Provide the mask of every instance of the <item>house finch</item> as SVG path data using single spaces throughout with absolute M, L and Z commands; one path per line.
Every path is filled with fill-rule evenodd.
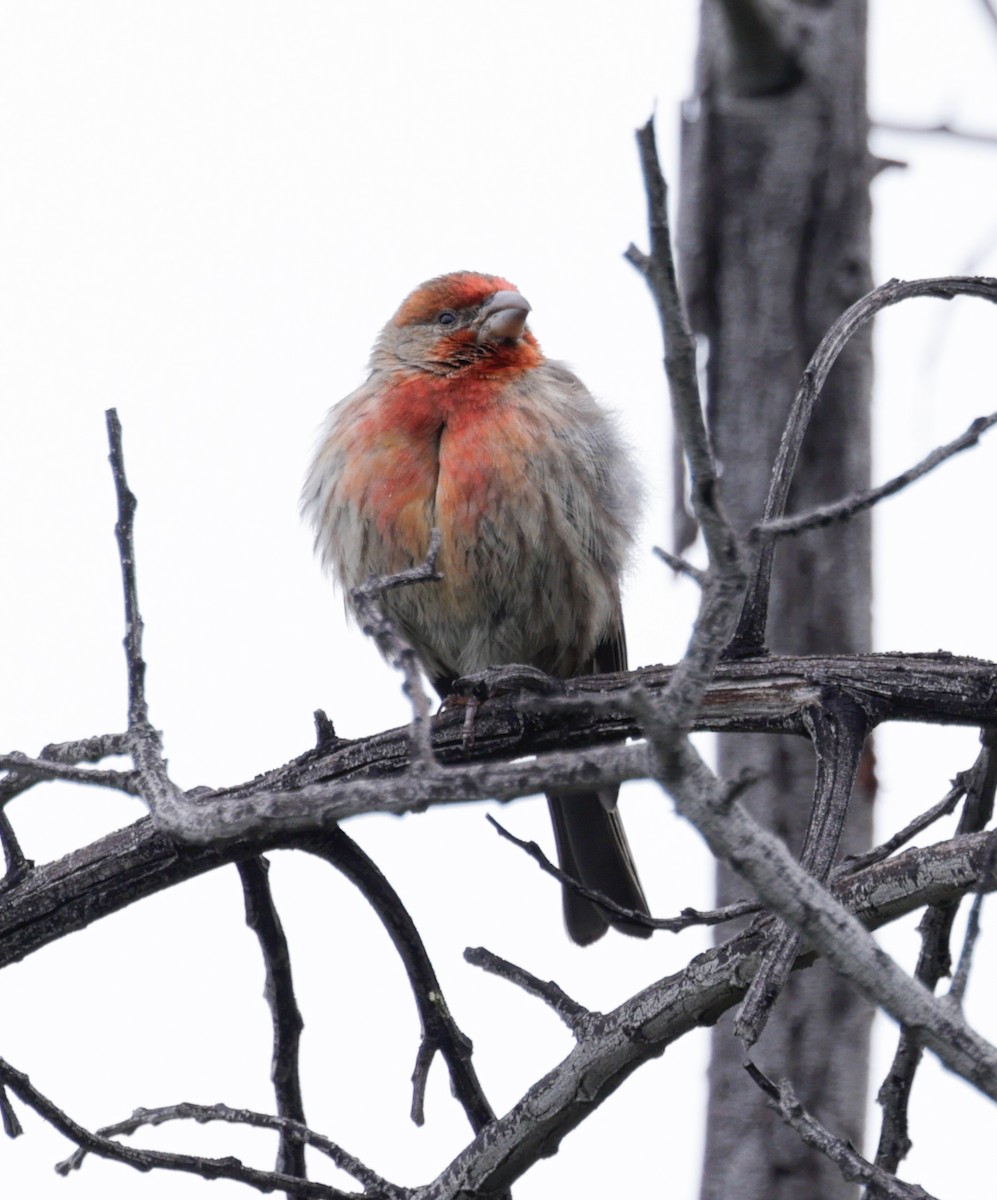
M 315 528 L 317 549 L 349 597 L 371 575 L 393 574 L 424 561 L 434 526 L 441 531 L 440 582 L 393 590 L 384 596 L 384 607 L 416 653 L 438 692 L 447 697 L 456 678 L 496 666 L 525 663 L 559 677 L 626 669 L 626 654 L 618 578 L 630 545 L 638 498 L 635 471 L 609 419 L 577 377 L 562 364 L 545 359 L 526 323 L 530 305 L 508 281 L 492 276 L 462 272 L 435 278 L 413 291 L 386 325 L 373 348 L 368 381 L 330 411 L 304 489 L 303 508 Z M 548 795 L 560 864 L 571 877 L 634 911 L 648 912 L 616 806 L 617 788 Z M 616 917 L 566 887 L 563 907 L 568 933 L 578 944 L 592 943 L 610 924 L 628 934 L 646 935 L 649 929 Z

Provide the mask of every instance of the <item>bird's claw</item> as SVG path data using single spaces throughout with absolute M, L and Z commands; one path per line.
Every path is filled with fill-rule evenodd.
M 525 664 L 510 664 L 491 668 L 459 678 L 453 682 L 453 694 L 469 697 L 474 696 L 480 701 L 502 694 L 524 691 L 539 695 L 562 694 L 565 690 L 564 682 L 549 675 L 538 668 Z
M 476 716 L 482 701 L 501 695 L 524 691 L 540 695 L 559 694 L 565 690 L 563 682 L 552 677 L 540 669 L 524 664 L 512 664 L 489 669 L 456 679 L 453 683 L 450 695 L 444 700 L 443 710 L 460 705 L 466 706 L 462 730 L 462 748 L 466 751 L 473 745 Z

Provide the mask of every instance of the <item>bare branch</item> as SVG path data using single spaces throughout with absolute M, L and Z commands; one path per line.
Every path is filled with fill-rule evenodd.
M 288 944 L 273 899 L 268 877 L 269 863 L 264 857 L 253 857 L 237 864 L 243 887 L 247 924 L 257 936 L 265 965 L 265 981 L 264 994 L 271 1012 L 273 1031 L 273 1047 L 271 1073 L 278 1115 L 304 1125 L 305 1119 L 299 1071 L 299 1048 L 303 1022 L 295 997 Z M 306 1177 L 304 1144 L 282 1128 L 275 1171 L 302 1178 Z
M 502 826 L 491 814 L 486 814 L 486 818 L 499 834 L 529 855 L 545 873 L 617 916 L 642 924 L 651 929 L 676 933 L 694 926 L 713 926 L 753 914 L 761 910 L 758 904 L 747 900 L 729 905 L 722 909 L 703 912 L 687 907 L 678 918 L 656 918 L 625 908 L 599 892 L 586 887 L 555 865 L 544 853 L 536 842 L 520 839 Z
M 30 871 L 33 865 L 25 856 L 4 808 L 0 808 L 0 845 L 2 845 L 5 862 L 5 872 L 0 884 L 0 895 L 5 890 L 22 881 Z
M 677 573 L 685 575 L 702 587 L 707 573 L 678 555 L 674 554 L 659 546 L 652 547 L 653 553 L 669 566 Z
M 514 984 L 526 992 L 543 1000 L 561 1019 L 576 1038 L 584 1035 L 594 1014 L 571 998 L 554 981 L 544 981 L 522 968 L 503 959 L 482 947 L 465 949 L 464 960 Z
M 418 657 L 412 647 L 403 639 L 383 608 L 382 597 L 387 591 L 442 579 L 436 567 L 441 545 L 440 529 L 433 528 L 426 560 L 421 565 L 389 576 L 373 577 L 360 587 L 352 590 L 351 595 L 362 631 L 373 639 L 387 662 L 403 673 L 404 690 L 412 705 L 413 715 L 411 726 L 413 754 L 416 762 L 424 769 L 431 769 L 436 765 L 432 750 L 430 718 L 431 704 L 424 687 Z
M 974 898 L 969 914 L 963 945 L 959 960 L 948 994 L 949 999 L 961 1006 L 965 995 L 974 949 L 980 933 L 980 914 L 983 897 L 982 893 L 978 893 Z
M 731 803 L 728 793 L 707 768 L 688 739 L 679 739 L 648 702 L 635 695 L 634 701 L 655 754 L 659 781 L 673 798 L 680 813 L 696 826 L 712 850 L 755 890 L 764 903 L 804 936 L 863 997 L 884 1009 L 898 1021 L 920 1027 L 926 1043 L 945 1065 L 990 1097 L 997 1100 L 997 1049 L 969 1027 L 961 1016 L 906 975 L 861 926 L 790 854 L 778 838 L 761 827 L 738 802 Z
M 163 1169 L 194 1175 L 204 1179 L 229 1179 L 245 1184 L 262 1192 L 281 1190 L 293 1195 L 324 1200 L 355 1200 L 346 1193 L 329 1186 L 244 1166 L 239 1160 L 231 1157 L 219 1159 L 131 1148 L 88 1130 L 70 1118 L 33 1086 L 27 1076 L 0 1058 L 0 1081 L 55 1129 L 84 1150 L 100 1157 L 126 1164 L 140 1171 Z M 63 1175 L 79 1163 L 74 1158 L 61 1165 Z
M 4 1084 L 0 1083 L 0 1119 L 6 1136 L 12 1139 L 20 1136 L 23 1132 L 23 1128 L 11 1103 Z
M 945 816 L 950 815 L 966 792 L 965 785 L 957 780 L 948 793 L 937 803 L 914 819 L 895 834 L 865 854 L 846 857 L 834 874 L 834 878 L 841 878 L 886 859 L 920 833 Z
M 665 348 L 665 368 L 670 392 L 673 420 L 685 450 L 691 478 L 690 496 L 694 514 L 703 533 L 710 569 L 704 580 L 700 608 L 686 654 L 676 668 L 663 701 L 669 708 L 669 722 L 679 728 L 690 723 L 736 621 L 747 578 L 742 546 L 723 510 L 720 497 L 720 483 L 703 412 L 696 363 L 696 350 L 678 285 L 667 213 L 667 186 L 657 154 L 653 117 L 636 133 L 648 203 L 650 255 L 631 245 L 624 256 L 644 277 L 658 310 Z
M 132 1134 L 145 1126 L 156 1127 L 175 1120 L 192 1120 L 202 1124 L 218 1121 L 256 1128 L 275 1130 L 301 1146 L 310 1145 L 359 1182 L 366 1192 L 376 1192 L 387 1200 L 399 1200 L 407 1194 L 407 1189 L 397 1187 L 385 1180 L 336 1143 L 293 1119 L 242 1109 L 235 1109 L 223 1104 L 205 1105 L 183 1102 L 175 1105 L 137 1109 L 130 1118 L 98 1130 L 98 1135 L 106 1138 Z M 57 1171 L 63 1175 L 80 1168 L 88 1151 L 81 1149 L 56 1166 Z
M 846 520 L 873 506 L 881 500 L 895 494 L 921 478 L 959 452 L 977 445 L 982 434 L 997 424 L 997 412 L 975 419 L 964 433 L 945 445 L 938 447 L 909 469 L 881 485 L 806 512 L 761 523 L 753 528 L 750 536 L 761 539 L 797 534 L 827 525 L 840 520 Z
M 828 879 L 837 851 L 870 724 L 866 714 L 858 704 L 843 693 L 827 696 L 823 703 L 810 710 L 807 717 L 816 758 L 816 773 L 813 801 L 799 864 L 822 884 Z M 800 933 L 780 923 L 735 1021 L 735 1031 L 749 1049 L 757 1041 L 790 974 L 798 952 Z
M 750 1062 L 746 1064 L 747 1073 L 773 1101 L 773 1106 L 786 1124 L 796 1132 L 804 1143 L 825 1155 L 836 1164 L 846 1180 L 875 1186 L 877 1194 L 889 1200 L 935 1200 L 920 1186 L 903 1183 L 894 1175 L 871 1163 L 858 1153 L 849 1142 L 831 1133 L 802 1106 L 788 1080 L 783 1079 L 777 1086 L 762 1073 L 754 1063 Z
M 124 462 L 121 425 L 115 408 L 105 412 L 110 449 L 109 457 L 116 491 L 118 514 L 115 531 L 122 574 L 125 611 L 125 649 L 128 679 L 128 745 L 140 782 L 140 793 L 156 819 L 168 812 L 179 797 L 179 791 L 169 778 L 163 753 L 161 735 L 150 724 L 145 693 L 145 664 L 142 654 L 143 622 L 139 607 L 135 565 L 134 518 L 137 502 L 127 483 Z
M 569 1055 L 521 1098 L 510 1111 L 482 1132 L 433 1183 L 415 1193 L 418 1200 L 447 1200 L 454 1195 L 488 1191 L 493 1186 L 508 1186 L 534 1162 L 538 1153 L 547 1152 L 616 1090 L 632 1072 L 691 1029 L 713 1021 L 744 994 L 744 983 L 759 964 L 764 942 L 758 935 L 742 934 L 696 956 L 683 970 L 653 984 L 594 1022 Z M 892 907 L 885 895 L 895 887 L 910 888 L 915 873 L 923 879 L 921 851 L 911 851 L 870 871 L 879 881 L 868 891 L 850 880 L 838 896 L 867 914 L 875 911 L 870 899 L 875 894 L 883 910 Z M 997 835 L 990 833 L 972 838 L 978 865 L 992 851 Z M 810 961 L 812 951 L 797 960 L 801 966 Z M 997 886 L 992 877 L 987 888 Z
M 0 769 L 12 772 L 7 778 L 16 780 L 18 776 L 34 782 L 45 780 L 59 780 L 113 789 L 132 795 L 139 795 L 139 788 L 135 773 L 113 770 L 98 770 L 91 768 L 81 768 L 42 758 L 37 760 L 19 752 L 12 752 L 0 755 Z
M 422 1036 L 413 1077 L 412 1119 L 418 1126 L 424 1123 L 424 1097 L 429 1068 L 436 1053 L 440 1053 L 448 1067 L 453 1093 L 463 1107 L 473 1130 L 478 1132 L 494 1119 L 494 1113 L 486 1098 L 473 1066 L 471 1041 L 460 1029 L 451 1015 L 440 984 L 418 930 L 397 894 L 375 864 L 347 834 L 337 827 L 305 844 L 304 848 L 334 865 L 360 890 L 376 912 L 397 951 L 406 971 L 420 1017 Z
M 854 334 L 885 308 L 909 299 L 927 297 L 949 300 L 959 295 L 973 296 L 997 303 L 997 279 L 954 276 L 912 281 L 892 280 L 871 292 L 853 305 L 837 320 L 822 340 L 805 370 L 790 413 L 773 469 L 770 487 L 761 522 L 767 524 L 782 518 L 805 433 L 831 368 L 842 350 Z M 735 657 L 758 654 L 764 647 L 770 585 L 775 545 L 772 540 L 762 545 L 748 588 L 736 635 L 728 652 Z
M 32 866 L 24 856 L 8 818 L 3 810 L 11 800 L 52 775 L 43 771 L 18 771 L 10 768 L 7 775 L 0 780 L 0 841 L 5 855 L 6 871 L 0 886 L 0 891 L 24 877 Z M 128 753 L 127 735 L 113 734 L 92 737 L 70 742 L 50 744 L 44 747 L 35 762 L 75 765 L 81 762 L 97 762 L 106 757 Z M 132 786 L 122 789 L 134 793 L 136 789 Z M 83 782 L 102 782 L 88 777 Z M 117 782 L 111 782 L 109 786 L 118 786 Z
M 918 1028 L 903 1025 L 894 1058 L 877 1095 L 883 1114 L 876 1158 L 877 1165 L 894 1172 L 911 1147 L 908 1124 L 908 1109 L 914 1081 L 923 1054 L 923 1044 Z M 983 829 L 989 821 L 993 811 L 994 793 L 997 782 L 997 733 L 987 728 L 981 736 L 983 746 L 972 768 L 958 775 L 953 791 L 960 791 L 967 799 L 956 831 L 960 835 L 971 834 Z M 950 937 L 960 897 L 945 902 L 935 903 L 925 912 L 920 923 L 921 946 L 914 977 L 932 992 L 951 969 Z M 994 863 L 982 864 L 987 874 L 993 871 Z

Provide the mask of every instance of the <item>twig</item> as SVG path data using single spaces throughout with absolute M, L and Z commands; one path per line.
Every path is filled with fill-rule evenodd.
M 816 756 L 816 774 L 813 800 L 800 859 L 800 866 L 822 884 L 828 879 L 837 851 L 870 723 L 862 707 L 843 693 L 825 696 L 822 703 L 805 714 Z M 800 934 L 780 921 L 772 938 L 771 944 L 735 1020 L 735 1031 L 748 1049 L 757 1041 L 790 974 L 798 952 Z
M 651 292 L 659 315 L 665 349 L 665 365 L 675 426 L 684 446 L 690 474 L 690 500 L 708 552 L 709 570 L 704 580 L 700 608 L 686 654 L 676 668 L 662 702 L 669 708 L 669 723 L 679 730 L 691 721 L 733 627 L 747 580 L 742 547 L 723 510 L 720 498 L 720 482 L 704 417 L 696 365 L 696 350 L 679 289 L 671 243 L 667 206 L 667 186 L 657 154 L 653 117 L 636 133 L 648 206 L 650 254 L 645 254 L 631 243 L 624 257 L 640 272 Z
M 788 1080 L 782 1079 L 777 1087 L 752 1061 L 744 1064 L 748 1074 L 771 1100 L 781 1119 L 797 1133 L 803 1143 L 819 1151 L 833 1162 L 846 1180 L 875 1186 L 880 1195 L 891 1200 L 935 1200 L 921 1186 L 903 1183 L 894 1175 L 871 1163 L 858 1153 L 848 1141 L 833 1134 L 803 1108 Z
M 576 1038 L 584 1036 L 595 1014 L 571 998 L 554 981 L 544 981 L 526 970 L 494 954 L 483 947 L 469 947 L 464 952 L 465 961 L 514 984 L 526 992 L 543 1000 L 561 1019 Z
M 16 1095 L 54 1128 L 83 1150 L 107 1159 L 123 1163 L 141 1171 L 160 1169 L 190 1174 L 205 1179 L 225 1178 L 240 1182 L 263 1192 L 282 1190 L 300 1196 L 322 1200 L 356 1200 L 341 1191 L 326 1185 L 247 1167 L 233 1157 L 218 1159 L 132 1148 L 90 1131 L 73 1120 L 33 1086 L 27 1076 L 0 1058 L 0 1079 Z M 73 1158 L 61 1165 L 63 1174 L 77 1164 Z
M 997 1049 L 968 1026 L 960 1013 L 938 1000 L 913 980 L 880 948 L 866 930 L 814 878 L 795 861 L 779 838 L 761 827 L 710 772 L 688 739 L 676 739 L 674 730 L 649 703 L 634 700 L 655 758 L 657 779 L 673 798 L 679 812 L 697 827 L 716 857 L 725 862 L 754 889 L 765 905 L 800 932 L 869 1001 L 881 1007 L 900 1022 L 919 1026 L 927 1044 L 950 1069 L 963 1076 L 988 1096 L 997 1100 Z
M 687 576 L 702 587 L 706 577 L 706 572 L 690 563 L 686 559 L 659 546 L 652 546 L 652 552 L 666 564 L 672 568 L 675 572 Z
M 0 1082 L 0 1121 L 6 1136 L 12 1139 L 20 1136 L 23 1132 L 23 1128 L 12 1105 L 4 1085 Z
M 894 1172 L 911 1149 L 908 1113 L 914 1080 L 923 1054 L 923 1043 L 917 1026 L 902 1025 L 894 1057 L 877 1095 L 883 1113 L 876 1158 L 877 1165 Z M 987 728 L 981 735 L 983 746 L 973 766 L 958 776 L 952 790 L 965 794 L 966 799 L 956 833 L 963 836 L 984 829 L 992 814 L 997 775 L 996 732 Z M 929 906 L 923 915 L 919 927 L 921 945 L 914 977 L 932 992 L 951 969 L 950 938 L 959 900 Z M 993 873 L 993 860 L 989 859 L 981 865 L 986 877 Z
M 496 1173 L 507 1186 L 536 1162 L 537 1155 L 557 1144 L 625 1081 L 634 1070 L 693 1028 L 711 1023 L 743 994 L 745 982 L 760 961 L 762 939 L 750 934 L 741 934 L 695 957 L 687 966 L 629 998 L 616 1009 L 597 1018 L 587 1036 L 503 1116 L 486 1129 L 432 1182 L 428 1195 L 435 1197 L 488 1193 Z M 871 869 L 871 875 L 910 887 L 915 877 L 921 877 L 923 852 L 913 852 Z M 850 904 L 858 900 L 868 919 L 870 894 L 854 879 L 838 893 Z M 979 864 L 997 841 L 997 834 L 976 834 L 974 862 Z M 810 961 L 810 952 L 799 961 L 801 966 Z
M 958 777 L 949 791 L 940 801 L 914 819 L 894 835 L 864 854 L 845 857 L 834 873 L 834 878 L 839 879 L 857 872 L 886 859 L 917 835 L 937 821 L 953 812 L 956 806 L 966 793 L 966 787 Z
M 849 519 L 910 485 L 956 454 L 977 445 L 982 434 L 997 424 L 997 412 L 975 419 L 967 430 L 947 444 L 937 448 L 915 465 L 883 484 L 854 494 L 839 501 L 815 508 L 807 512 L 760 523 L 751 530 L 751 537 L 758 539 L 794 535 L 839 521 Z
M 134 518 L 137 502 L 127 483 L 124 464 L 121 424 L 116 409 L 108 409 L 105 415 L 110 446 L 109 460 L 111 464 L 118 506 L 118 518 L 115 528 L 123 579 L 126 629 L 124 642 L 128 671 L 128 712 L 130 733 L 148 723 L 148 708 L 144 692 L 145 664 L 142 653 L 143 622 L 139 608 L 135 567 L 134 534 Z
M 0 770 L 6 770 L 34 781 L 45 780 L 59 780 L 113 789 L 132 795 L 139 795 L 139 788 L 135 773 L 115 770 L 98 770 L 91 768 L 82 768 L 41 758 L 33 758 L 19 752 L 0 754 Z
M 142 638 L 144 626 L 139 607 L 135 564 L 134 519 L 137 502 L 128 485 L 125 472 L 121 426 L 116 410 L 112 408 L 105 413 L 110 448 L 109 459 L 115 486 L 118 514 L 115 530 L 122 575 L 125 610 L 125 648 L 128 685 L 128 746 L 141 782 L 141 794 L 156 819 L 177 801 L 178 790 L 169 778 L 163 753 L 161 735 L 150 724 L 144 686 L 146 665 L 142 656 Z
M 830 370 L 840 353 L 853 335 L 883 309 L 911 298 L 931 297 L 949 300 L 958 295 L 970 295 L 997 303 L 997 279 L 953 276 L 913 281 L 892 280 L 863 297 L 842 314 L 823 338 L 805 370 L 790 412 L 773 468 L 770 486 L 762 518 L 764 525 L 783 518 L 790 487 L 805 434 Z M 775 541 L 769 538 L 762 544 L 747 590 L 737 630 L 727 653 L 734 657 L 756 655 L 764 650 Z
M 4 877 L 0 884 L 0 892 L 9 888 L 29 873 L 32 865 L 23 854 L 12 826 L 4 810 L 10 801 L 45 779 L 53 776 L 42 771 L 21 771 L 10 769 L 8 774 L 0 780 L 0 844 L 3 848 L 6 867 Z M 76 765 L 81 762 L 97 762 L 106 757 L 128 753 L 126 735 L 109 734 L 63 743 L 53 743 L 44 747 L 35 762 Z M 82 782 L 96 782 L 89 777 Z
M 403 688 L 412 705 L 413 715 L 411 724 L 412 750 L 415 761 L 424 769 L 435 767 L 430 726 L 431 704 L 424 687 L 418 658 L 414 650 L 401 636 L 383 607 L 382 598 L 387 591 L 422 583 L 439 581 L 442 577 L 436 567 L 442 540 L 440 530 L 433 528 L 426 560 L 417 567 L 388 576 L 372 577 L 361 586 L 352 590 L 351 596 L 362 631 L 372 638 L 389 664 L 402 672 L 404 680 Z
M 224 1104 L 204 1105 L 182 1101 L 174 1105 L 136 1109 L 131 1117 L 96 1131 L 100 1137 L 129 1135 L 146 1126 L 156 1127 L 175 1120 L 192 1120 L 201 1125 L 217 1121 L 257 1128 L 275 1130 L 301 1146 L 311 1146 L 360 1183 L 366 1192 L 376 1192 L 387 1200 L 394 1197 L 399 1200 L 407 1194 L 407 1189 L 399 1188 L 385 1180 L 336 1143 L 299 1122 L 286 1117 L 230 1107 Z M 57 1166 L 56 1170 L 63 1175 L 80 1168 L 86 1156 L 86 1150 L 78 1150 Z
M 615 917 L 620 917 L 648 928 L 659 928 L 657 922 L 652 918 L 619 904 L 599 891 L 587 887 L 552 863 L 536 842 L 520 839 L 507 830 L 490 814 L 486 814 L 486 819 L 500 835 L 525 852 L 548 874 L 583 897 Z
M 459 1028 L 450 1013 L 440 984 L 417 929 L 397 894 L 372 860 L 337 826 L 326 834 L 307 841 L 304 848 L 331 863 L 359 889 L 374 909 L 399 954 L 406 971 L 420 1017 L 422 1036 L 413 1077 L 412 1119 L 418 1126 L 424 1123 L 424 1096 L 429 1067 L 436 1052 L 440 1053 L 448 1067 L 453 1093 L 463 1107 L 473 1130 L 478 1132 L 494 1119 L 494 1113 L 486 1098 L 473 1066 L 471 1042 Z
M 655 918 L 626 908 L 596 890 L 587 888 L 553 863 L 536 842 L 521 839 L 502 826 L 491 814 L 486 814 L 486 818 L 499 834 L 529 855 L 543 871 L 564 885 L 613 914 L 652 929 L 676 933 L 694 926 L 713 926 L 754 914 L 762 907 L 755 902 L 744 900 L 717 910 L 701 911 L 688 907 L 676 918 Z
M 971 906 L 967 921 L 967 925 L 959 960 L 948 993 L 948 998 L 961 1006 L 965 995 L 974 949 L 980 933 L 980 915 L 983 898 L 983 893 L 977 893 Z
M 273 1029 L 273 1046 L 271 1072 L 278 1115 L 304 1125 L 305 1121 L 299 1069 L 299 1048 L 303 1022 L 295 997 L 288 944 L 273 899 L 268 877 L 269 863 L 264 857 L 253 857 L 237 864 L 243 887 L 247 924 L 257 936 L 265 965 L 265 997 L 270 1009 Z M 303 1142 L 282 1128 L 275 1170 L 301 1178 L 307 1177 Z
M 0 894 L 22 881 L 34 865 L 24 854 L 14 830 L 4 809 L 0 806 L 0 845 L 3 849 L 5 864 L 4 876 L 0 882 Z

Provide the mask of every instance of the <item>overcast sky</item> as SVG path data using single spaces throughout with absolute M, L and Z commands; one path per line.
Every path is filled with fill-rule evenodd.
M 513 279 L 533 305 L 531 325 L 549 356 L 565 359 L 620 417 L 640 456 L 652 496 L 625 601 L 632 663 L 673 661 L 683 648 L 695 597 L 650 558 L 650 545 L 667 539 L 667 425 L 656 315 L 621 251 L 644 238 L 644 205 L 632 131 L 656 108 L 662 157 L 675 178 L 679 102 L 690 92 L 697 6 L 689 0 L 429 6 L 399 2 L 0 2 L 0 278 L 0 559 L 7 567 L 0 635 L 0 748 L 36 752 L 44 743 L 123 728 L 126 717 L 121 608 L 103 410 L 119 408 L 131 485 L 139 499 L 137 542 L 151 709 L 179 784 L 230 784 L 287 760 L 312 741 L 311 711 L 323 706 L 343 736 L 362 736 L 407 719 L 397 681 L 353 628 L 314 560 L 296 501 L 315 432 L 327 407 L 362 381 L 371 342 L 404 295 L 427 276 L 467 267 Z M 0 975 L 0 1052 L 81 1123 L 96 1127 L 145 1107 L 186 1099 L 270 1109 L 268 1020 L 255 941 L 244 927 L 237 874 L 229 869 L 154 898 L 36 955 Z M 462 963 L 463 947 L 483 943 L 602 1009 L 683 964 L 706 940 L 697 931 L 640 944 L 614 936 L 580 952 L 562 934 L 556 888 L 489 830 L 479 805 L 415 818 L 354 821 L 349 830 L 378 861 L 421 926 L 456 1018 L 473 1038 L 484 1088 L 500 1112 L 569 1050 L 570 1038 L 543 1006 Z M 290 936 L 305 1027 L 304 1091 L 309 1122 L 400 1184 L 431 1179 L 470 1136 L 436 1063 L 422 1131 L 406 1120 L 418 1025 L 398 966 L 376 921 L 342 880 L 302 856 L 275 855 L 272 876 Z M 978 532 L 993 509 L 996 443 L 983 445 L 877 515 L 876 638 L 880 649 L 950 650 L 997 659 L 992 556 L 979 553 Z M 651 1186 L 678 1200 L 696 1196 L 708 1034 L 699 1033 L 648 1066 L 516 1189 L 517 1200 L 556 1194 L 597 1197 Z M 893 474 L 994 407 L 994 314 L 981 304 L 923 302 L 885 315 L 877 328 L 876 478 Z M 997 151 L 992 147 L 876 133 L 876 152 L 909 163 L 876 181 L 875 278 L 997 271 Z M 874 117 L 997 129 L 997 33 L 974 1 L 873 0 L 870 87 Z M 712 867 L 705 850 L 653 786 L 629 788 L 623 808 L 654 912 L 711 903 Z M 19 1107 L 28 1136 L 0 1144 L 0 1177 L 12 1196 L 196 1196 L 209 1185 L 92 1162 L 68 1182 L 51 1173 L 69 1147 Z M 879 736 L 883 830 L 930 805 L 976 754 L 972 731 L 888 730 Z M 142 815 L 135 800 L 57 787 L 32 791 L 9 810 L 29 856 L 44 862 Z M 915 1114 L 910 1177 L 944 1196 L 964 1195 L 986 1159 L 968 1154 L 958 1168 L 924 1101 L 952 1116 L 967 1139 L 993 1115 L 932 1065 Z M 235 1154 L 267 1167 L 270 1140 L 177 1126 L 139 1134 L 137 1144 Z M 985 942 L 968 1012 L 984 1034 L 997 1037 L 987 986 L 997 971 Z M 544 805 L 530 800 L 502 811 L 519 835 L 549 839 Z M 909 967 L 917 950 L 911 922 L 883 939 Z M 205 1196 L 236 1196 L 235 1186 L 217 1182 Z M 893 1034 L 877 1039 L 881 1074 Z

